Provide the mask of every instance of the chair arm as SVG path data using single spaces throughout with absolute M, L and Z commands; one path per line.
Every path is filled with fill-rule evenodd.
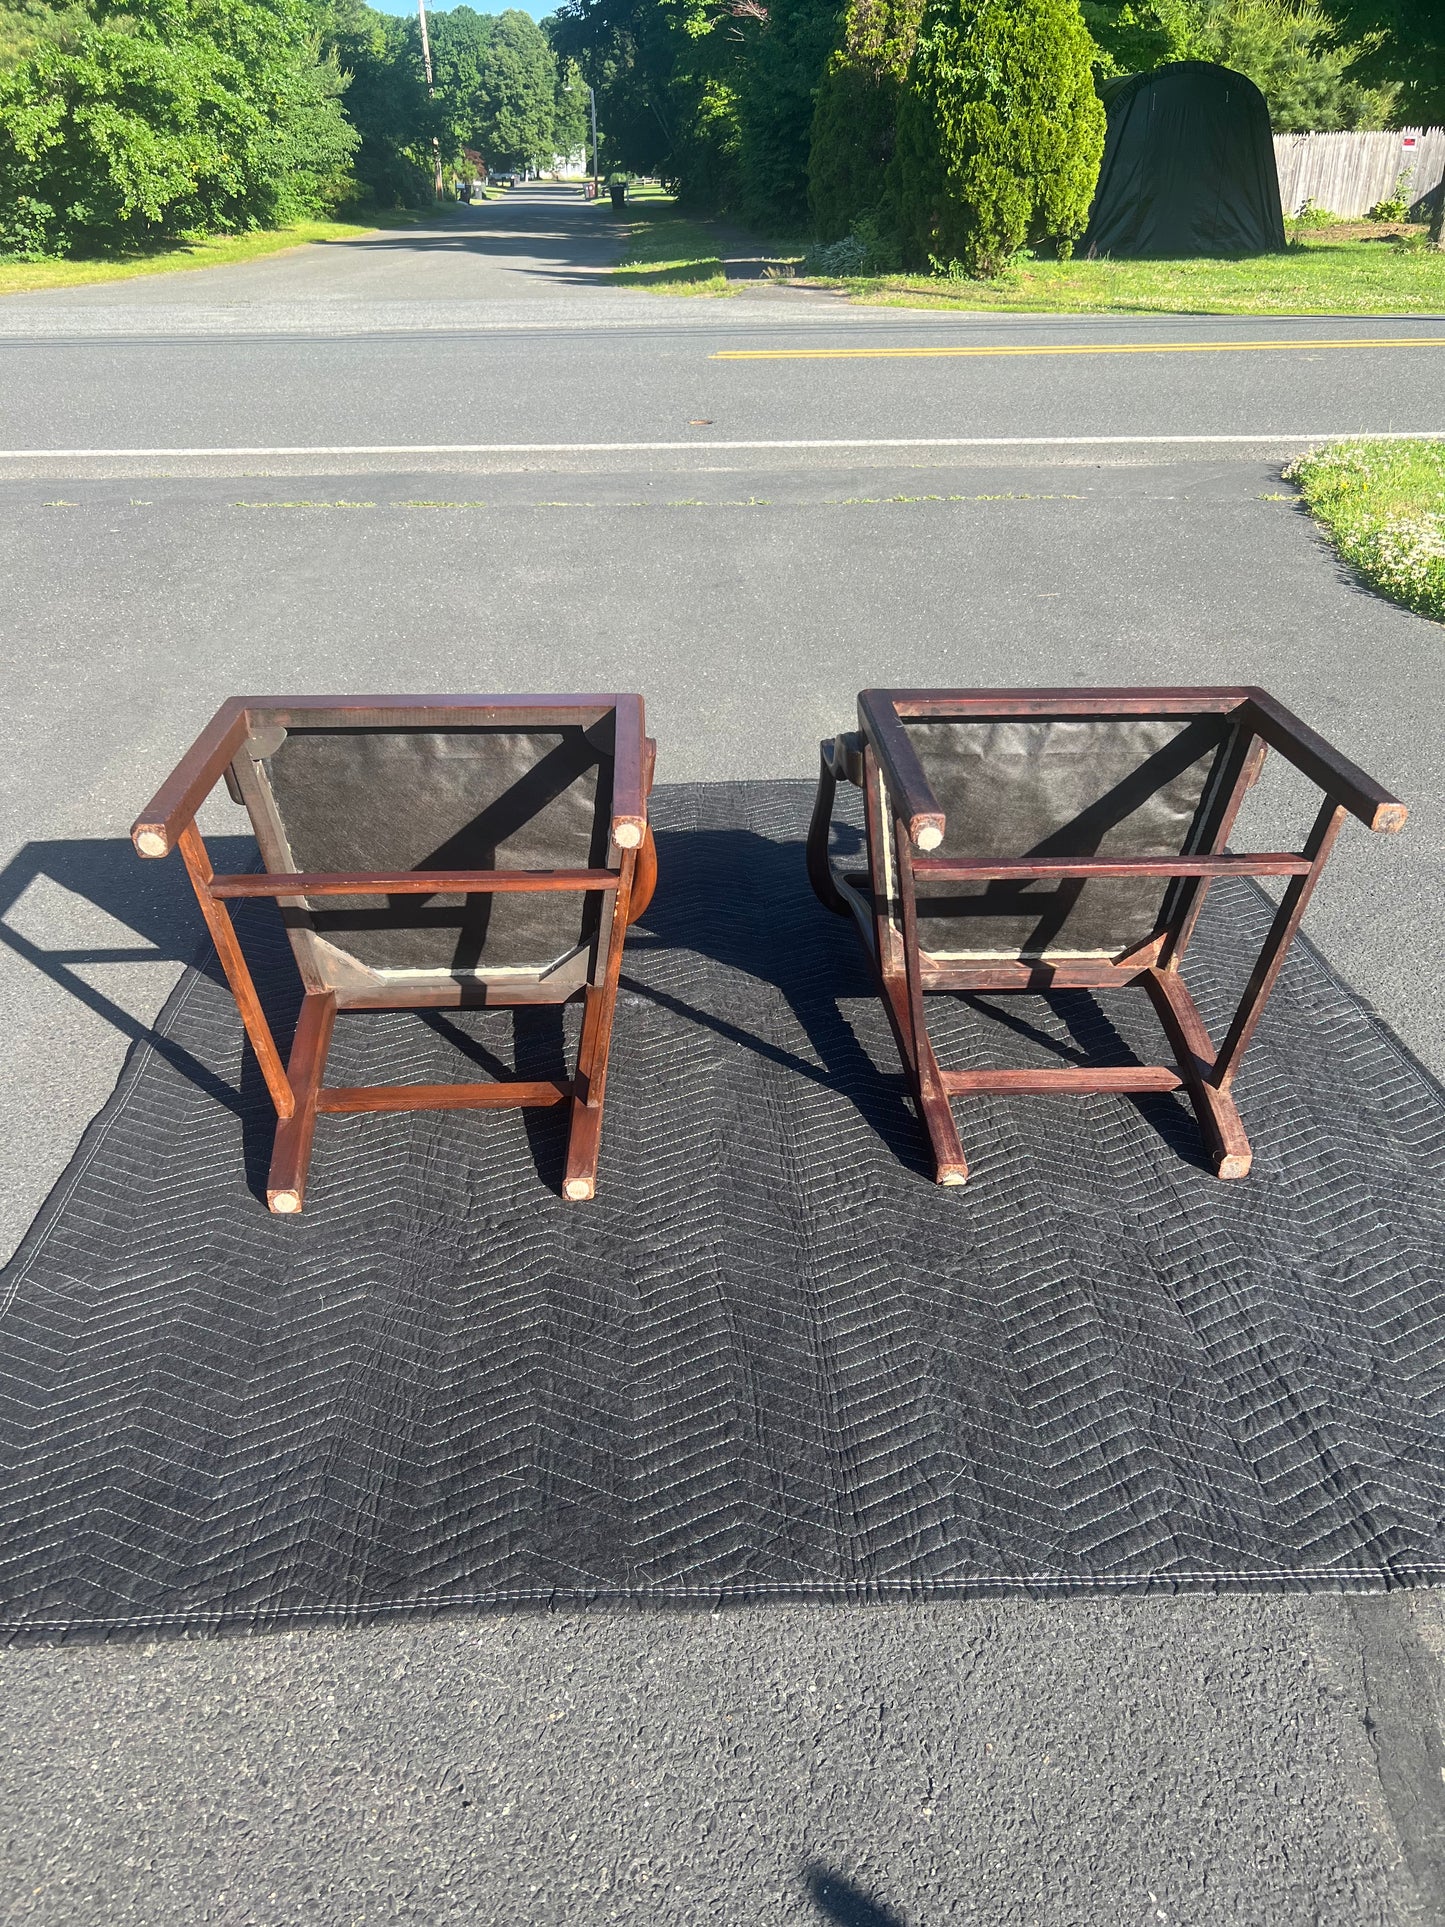
M 233 697 L 222 704 L 132 826 L 131 837 L 137 852 L 147 859 L 167 856 L 247 739 L 250 730 L 246 703 Z

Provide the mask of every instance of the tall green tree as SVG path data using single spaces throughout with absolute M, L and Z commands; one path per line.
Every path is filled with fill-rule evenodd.
M 324 57 L 305 0 L 100 0 L 87 20 L 61 36 L 47 37 L 0 75 L 0 251 L 32 254 L 217 231 L 276 226 L 333 205 L 351 191 L 350 162 L 359 140 L 341 111 L 343 80 L 335 62 Z
M 1192 14 L 1192 57 L 1214 61 L 1249 76 L 1265 96 L 1275 131 L 1327 131 L 1385 126 L 1395 90 L 1366 87 L 1351 71 L 1354 52 L 1331 43 L 1331 21 L 1316 0 L 1197 0 Z
M 427 92 L 416 22 L 384 14 L 358 0 L 312 0 L 324 50 L 334 60 L 345 82 L 343 108 L 360 141 L 352 165 L 364 197 L 381 207 L 423 206 L 433 198 L 433 169 L 430 142 L 440 120 Z
M 828 62 L 818 93 L 812 126 L 809 162 L 809 205 L 816 234 L 825 242 L 842 238 L 863 218 L 880 212 L 896 141 L 898 111 L 923 15 L 924 0 L 850 0 L 844 23 L 843 44 Z
M 1075 0 L 928 0 L 900 112 L 890 183 L 905 255 L 911 265 L 958 261 L 972 274 L 991 275 L 1024 246 L 1049 245 L 1066 255 L 1086 224 L 1104 145 L 1104 113 L 1092 79 L 1093 46 Z
M 1324 0 L 1324 9 L 1333 24 L 1335 41 L 1352 52 L 1350 70 L 1353 78 L 1367 86 L 1398 86 L 1397 109 L 1400 120 L 1409 124 L 1445 124 L 1445 0 Z

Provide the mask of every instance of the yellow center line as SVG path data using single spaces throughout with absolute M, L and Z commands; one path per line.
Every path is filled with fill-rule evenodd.
M 1159 354 L 1383 348 L 1415 348 L 1445 345 L 1445 337 L 1293 339 L 1282 341 L 1205 341 L 1158 343 L 1120 343 L 1049 345 L 980 345 L 867 348 L 801 348 L 718 351 L 708 358 L 724 360 L 798 359 L 1010 357 L 1124 354 Z

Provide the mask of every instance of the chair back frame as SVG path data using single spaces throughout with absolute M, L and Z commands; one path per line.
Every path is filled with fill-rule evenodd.
M 302 1210 L 317 1114 L 449 1108 L 489 1108 L 571 1104 L 564 1196 L 577 1202 L 594 1196 L 609 1051 L 626 928 L 647 908 L 656 880 L 656 854 L 646 811 L 656 757 L 640 695 L 588 696 L 377 696 L 235 697 L 222 704 L 132 827 L 132 841 L 142 858 L 157 859 L 179 849 L 278 1117 L 267 1191 L 270 1210 L 287 1215 Z M 605 864 L 583 869 L 447 869 L 300 874 L 279 864 L 274 817 L 256 770 L 288 729 L 436 730 L 593 728 L 611 718 L 613 726 L 611 811 Z M 602 906 L 594 942 L 565 969 L 468 980 L 441 973 L 434 982 L 368 983 L 322 967 L 312 946 L 291 932 L 303 983 L 303 1001 L 287 1063 L 283 1064 L 227 907 L 231 901 L 267 897 L 304 917 L 313 898 L 385 896 L 490 895 L 511 892 L 595 893 Z M 336 1087 L 322 1081 L 336 1016 L 343 1010 L 563 1003 L 580 993 L 585 1002 L 575 1077 L 547 1081 Z M 217 876 L 194 817 L 220 780 L 250 812 L 266 871 Z
M 939 1183 L 963 1184 L 969 1175 L 951 1101 L 977 1092 L 1186 1092 L 1194 1106 L 1211 1164 L 1221 1179 L 1246 1176 L 1253 1156 L 1232 1093 L 1238 1069 L 1344 819 L 1352 814 L 1374 831 L 1397 832 L 1407 819 L 1406 807 L 1261 689 L 1192 687 L 908 691 L 868 689 L 858 697 L 858 730 L 823 743 L 819 787 L 807 844 L 808 870 L 815 892 L 828 909 L 855 916 L 932 1150 Z M 915 718 L 989 722 L 1011 719 L 1183 719 L 1218 715 L 1229 723 L 1196 846 L 1177 856 L 1059 856 L 1000 851 L 996 857 L 939 858 L 928 855 L 944 841 L 947 820 L 904 725 Z M 926 992 L 1030 992 L 1136 987 L 1148 993 L 1175 1060 L 1173 1064 L 943 1071 L 930 1038 L 923 1002 Z M 1120 957 L 941 958 L 919 945 L 919 885 L 1088 881 L 1106 878 L 1158 878 L 1170 886 L 1153 935 Z M 1287 877 L 1276 913 L 1222 1044 L 1216 1047 L 1182 978 L 1181 966 L 1212 880 L 1227 875 Z M 1233 854 L 1226 846 L 1242 803 L 1272 748 L 1324 793 L 1311 830 L 1298 850 Z M 836 872 L 828 848 L 837 782 L 851 782 L 863 791 L 868 871 Z

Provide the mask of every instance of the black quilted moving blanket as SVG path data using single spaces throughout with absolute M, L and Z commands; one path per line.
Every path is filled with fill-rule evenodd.
M 935 1188 L 851 925 L 817 906 L 803 876 L 803 784 L 664 787 L 655 797 L 662 883 L 626 954 L 596 1203 L 561 1202 L 562 1112 L 323 1117 L 303 1216 L 275 1220 L 260 1203 L 271 1111 L 213 957 L 188 972 L 0 1283 L 0 1629 L 19 1637 L 270 1627 L 416 1611 L 618 1600 L 660 1604 L 1169 1589 L 1378 1588 L 1445 1577 L 1445 1095 L 1305 945 L 1297 947 L 1239 1082 L 1254 1174 L 1224 1185 L 1204 1170 L 1182 1098 L 987 1098 L 956 1107 L 974 1179 L 961 1191 Z M 332 1062 L 335 1082 L 555 1074 L 576 1017 L 543 1012 L 342 1017 Z M 1144 997 L 929 1001 L 945 1064 L 1161 1050 Z M 1215 889 L 1186 972 L 1210 1024 L 1220 1029 L 1270 911 L 1252 885 Z M 247 910 L 241 927 L 281 1031 L 294 1007 L 294 970 L 270 910 Z

